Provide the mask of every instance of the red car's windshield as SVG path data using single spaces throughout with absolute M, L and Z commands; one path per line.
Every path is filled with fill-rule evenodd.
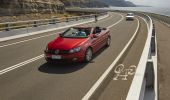
M 61 36 L 67 38 L 87 38 L 91 31 L 91 28 L 70 28 L 64 32 Z

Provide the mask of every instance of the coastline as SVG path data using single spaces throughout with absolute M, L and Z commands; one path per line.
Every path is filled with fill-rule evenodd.
M 159 14 L 167 16 L 170 16 L 170 8 L 166 8 L 156 7 L 110 7 L 105 9 L 119 10 L 126 10 L 137 11 L 141 11 L 146 12 Z

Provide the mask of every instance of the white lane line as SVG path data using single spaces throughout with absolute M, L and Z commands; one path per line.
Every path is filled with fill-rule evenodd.
M 146 23 L 147 27 L 148 32 L 149 30 L 149 25 L 147 23 L 146 19 L 142 18 L 144 17 L 138 16 L 139 17 L 142 19 L 144 19 L 142 20 Z
M 99 22 L 103 22 L 108 20 L 114 16 L 109 14 L 108 19 L 102 20 Z M 116 12 L 115 14 L 117 14 Z
M 43 33 L 51 31 L 53 31 L 66 28 L 78 25 L 89 23 L 94 21 L 94 19 L 90 19 L 89 21 L 85 21 L 83 22 L 70 25 L 58 27 L 58 28 L 49 29 L 36 32 L 35 32 L 24 34 L 17 35 L 3 38 L 0 38 L 0 42 L 7 41 L 13 39 L 15 39 L 29 36 Z M 107 15 L 100 17 L 99 20 L 103 19 L 109 16 L 108 13 Z
M 44 58 L 44 54 L 40 55 L 36 57 L 30 59 L 20 63 L 7 68 L 0 71 L 0 75 L 4 74 L 5 73 L 20 67 L 35 61 L 42 58 L 43 56 Z
M 55 35 L 56 35 L 56 33 L 52 33 L 54 34 L 45 35 L 38 37 L 25 40 L 12 43 L 3 45 L 0 46 L 0 48 L 9 46 L 21 43 L 29 41 L 34 40 L 41 38 L 50 36 Z M 59 33 L 60 33 L 60 32 L 59 31 Z
M 44 54 L 42 54 L 38 56 L 25 61 L 20 63 L 7 68 L 0 71 L 0 75 L 1 75 L 8 72 L 20 67 L 24 66 L 25 65 L 35 61 L 44 57 Z M 123 15 L 120 16 L 122 17 L 118 22 L 121 22 L 119 21 L 124 19 Z M 111 28 L 110 26 L 112 26 L 112 27 L 116 25 L 115 23 L 113 25 L 107 26 Z M 119 24 L 117 22 L 116 23 Z
M 94 94 L 97 89 L 102 83 L 104 80 L 109 74 L 119 60 L 125 52 L 126 50 L 132 42 L 135 37 L 136 36 L 139 29 L 139 20 L 136 18 L 138 22 L 138 24 L 133 36 L 131 38 L 128 42 L 124 48 L 117 57 L 108 68 L 97 81 L 87 93 L 82 99 L 83 100 L 89 100 L 92 95 Z
M 123 15 L 119 14 L 121 17 L 121 19 L 112 25 L 107 27 L 108 28 L 110 28 L 116 25 L 122 21 L 124 19 Z

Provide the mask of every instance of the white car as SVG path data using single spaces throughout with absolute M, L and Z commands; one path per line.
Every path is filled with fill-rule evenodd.
M 126 18 L 126 20 L 134 20 L 134 14 L 132 13 L 127 13 Z

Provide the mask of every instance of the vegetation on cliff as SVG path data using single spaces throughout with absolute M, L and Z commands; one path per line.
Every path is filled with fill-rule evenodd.
M 63 2 L 66 7 L 80 7 L 84 8 L 89 7 L 109 7 L 106 3 L 96 0 L 61 0 L 59 1 Z
M 59 1 L 63 2 L 66 7 L 107 7 L 111 6 L 126 7 L 136 7 L 134 6 L 136 5 L 131 2 L 123 0 L 61 0 Z
M 80 7 L 84 8 L 91 7 L 101 7 L 118 6 L 136 6 L 132 3 L 124 0 L 0 0 L 0 16 L 3 16 L 0 18 L 0 22 L 12 21 L 25 20 L 42 19 L 50 18 L 53 16 L 57 16 L 59 17 L 67 15 L 65 11 L 65 7 Z
M 0 8 L 1 14 L 9 14 L 7 13 L 11 14 L 26 13 L 46 13 L 59 12 L 63 12 L 64 10 L 64 5 L 61 1 L 57 0 L 0 0 Z
M 65 7 L 80 7 L 84 8 L 89 7 L 101 7 L 118 6 L 136 6 L 132 3 L 124 0 L 0 0 L 0 9 L 1 15 L 4 14 L 19 14 L 19 13 L 23 14 L 34 13 L 55 13 L 55 12 L 59 13 L 63 13 L 65 9 Z

